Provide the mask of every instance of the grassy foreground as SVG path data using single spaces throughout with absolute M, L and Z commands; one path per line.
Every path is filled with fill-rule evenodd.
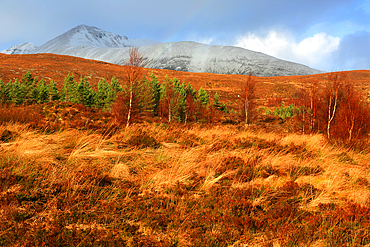
M 305 135 L 273 133 L 251 127 L 220 125 L 216 126 L 145 124 L 134 125 L 123 131 L 103 134 L 87 130 L 68 129 L 57 132 L 46 134 L 21 124 L 6 124 L 0 126 L 0 246 L 361 246 L 370 244 L 370 150 L 355 151 L 331 145 L 320 135 Z

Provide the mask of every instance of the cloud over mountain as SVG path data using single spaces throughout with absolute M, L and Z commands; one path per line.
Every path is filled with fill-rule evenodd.
M 296 62 L 299 61 L 312 67 L 317 68 L 322 68 L 329 71 L 332 69 L 327 61 L 331 59 L 331 57 L 337 50 L 340 42 L 340 38 L 331 36 L 325 33 L 318 33 L 299 42 L 296 42 L 290 33 L 271 31 L 265 36 L 258 36 L 254 34 L 248 34 L 237 38 L 235 44 L 237 46 L 263 52 L 263 53 L 283 59 Z

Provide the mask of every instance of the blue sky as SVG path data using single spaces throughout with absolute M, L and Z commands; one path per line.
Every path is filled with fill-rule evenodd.
M 0 0 L 0 51 L 21 43 L 30 42 L 40 46 L 53 38 L 81 24 L 91 25 L 110 32 L 135 39 L 143 38 L 156 40 L 160 42 L 195 41 L 212 45 L 224 45 L 237 46 L 252 50 L 262 52 L 286 60 L 305 64 L 311 67 L 327 71 L 335 71 L 365 69 L 370 69 L 370 0 L 312 0 L 308 1 L 298 0 L 227 0 L 188 0 L 184 1 L 170 0 L 67 0 L 60 1 L 49 0 Z

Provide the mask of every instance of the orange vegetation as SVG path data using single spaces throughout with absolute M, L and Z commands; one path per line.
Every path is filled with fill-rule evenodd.
M 285 122 L 267 121 L 253 125 L 199 124 L 134 123 L 125 129 L 112 127 L 109 113 L 66 102 L 52 102 L 40 105 L 0 107 L 0 246 L 370 246 L 370 151 L 367 139 L 361 149 L 330 143 L 322 133 L 301 134 L 288 132 L 293 118 Z M 114 76 L 123 82 L 125 74 L 124 66 L 72 57 L 47 54 L 25 55 L 0 55 L 0 75 L 3 82 L 22 78 L 28 69 L 34 76 L 55 81 L 59 87 L 68 73 L 78 76 L 87 76 L 93 86 L 102 78 L 109 79 Z M 202 87 L 221 96 L 221 100 L 236 99 L 241 83 L 246 81 L 248 76 L 182 72 L 145 69 L 149 74 L 152 70 L 162 81 L 165 75 L 183 80 L 197 88 Z M 315 80 L 323 84 L 328 78 L 326 74 L 309 76 L 275 77 L 271 78 L 255 77 L 257 96 L 265 102 L 269 99 L 294 98 Z M 356 87 L 368 92 L 370 71 L 353 71 L 346 74 Z M 341 102 L 347 109 L 356 110 L 356 94 L 348 95 Z M 359 111 L 343 116 L 357 116 L 363 114 Z M 315 97 L 308 97 L 308 102 L 313 104 Z
M 72 73 L 76 77 L 83 76 L 87 76 L 92 85 L 97 85 L 98 81 L 104 78 L 108 80 L 115 76 L 121 83 L 125 78 L 125 70 L 124 66 L 98 61 L 79 58 L 70 56 L 49 54 L 13 55 L 0 54 L 0 78 L 5 82 L 16 79 L 21 79 L 26 72 L 30 71 L 34 77 L 44 78 L 46 82 L 53 80 L 57 86 L 62 84 L 65 76 Z M 144 69 L 148 74 L 152 72 L 162 81 L 166 75 L 171 78 L 176 78 L 190 84 L 197 90 L 201 87 L 212 93 L 219 93 L 221 101 L 235 100 L 238 96 L 241 83 L 248 79 L 248 75 L 234 75 L 203 73 L 193 73 L 168 70 L 150 69 Z M 261 99 L 276 98 L 292 98 L 298 95 L 301 88 L 309 86 L 310 81 L 317 80 L 322 84 L 327 80 L 327 73 L 307 76 L 290 76 L 268 77 L 254 77 L 256 84 L 256 97 Z M 356 87 L 369 93 L 370 79 L 370 71 L 363 70 L 346 72 L 348 79 L 354 82 Z

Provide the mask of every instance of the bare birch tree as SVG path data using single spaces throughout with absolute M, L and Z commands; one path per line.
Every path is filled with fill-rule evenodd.
M 310 84 L 309 92 L 310 106 L 310 131 L 312 134 L 315 130 L 316 123 L 317 119 L 317 113 L 318 95 L 318 80 L 313 79 Z
M 252 77 L 252 72 L 250 72 L 248 77 L 246 81 L 241 84 L 241 97 L 243 104 L 243 110 L 245 119 L 245 123 L 248 124 L 251 122 L 252 116 L 252 112 L 254 108 L 255 104 L 255 92 L 256 84 Z
M 136 46 L 134 46 L 129 48 L 129 59 L 125 65 L 127 66 L 126 69 L 126 77 L 128 85 L 129 99 L 126 128 L 129 127 L 132 115 L 133 109 L 133 104 L 135 87 L 138 87 L 138 84 L 143 77 L 143 71 L 141 67 L 144 60 L 144 58 L 142 54 Z
M 326 86 L 327 108 L 327 125 L 326 127 L 327 137 L 329 140 L 331 136 L 330 132 L 331 130 L 331 126 L 337 111 L 339 100 L 339 95 L 342 84 L 342 82 L 344 79 L 344 75 L 341 76 L 337 73 L 331 73 L 328 78 L 328 82 Z

